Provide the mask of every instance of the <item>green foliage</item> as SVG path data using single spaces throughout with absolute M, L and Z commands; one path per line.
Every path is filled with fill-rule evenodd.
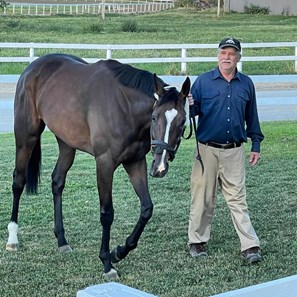
M 178 0 L 176 1 L 175 2 L 175 6 L 178 7 L 195 7 L 199 10 L 210 9 L 208 8 L 216 7 L 217 5 L 217 0 Z
M 175 6 L 178 7 L 195 7 L 196 3 L 196 0 L 176 0 L 175 2 Z
M 227 14 L 217 18 L 215 11 L 207 10 L 197 12 L 196 8 L 179 8 L 172 10 L 164 11 L 152 14 L 120 15 L 108 14 L 103 22 L 98 16 L 87 15 L 57 16 L 15 16 L 7 15 L 0 18 L 0 41 L 5 42 L 67 43 L 124 44 L 147 44 L 156 43 L 160 44 L 207 43 L 218 43 L 224 36 L 235 36 L 245 43 L 262 42 L 284 42 L 297 40 L 297 24 L 295 16 L 282 16 L 242 14 Z M 288 74 L 295 73 L 295 61 L 276 61 L 274 62 L 244 62 L 243 71 L 248 74 Z M 180 56 L 180 50 L 142 50 L 140 51 L 115 51 L 111 54 L 114 58 L 145 57 L 157 58 Z M 180 74 L 181 63 L 155 63 L 153 64 L 136 64 L 135 66 L 154 72 L 160 75 L 174 74 Z M 243 54 L 247 56 L 268 56 L 283 55 L 291 56 L 295 54 L 293 48 L 262 48 L 260 49 L 245 49 Z M 187 75 L 197 75 L 214 67 L 216 63 L 201 62 L 203 63 L 187 63 Z M 19 74 L 25 69 L 26 63 L 1 63 L 0 74 Z M 82 50 L 71 50 L 66 49 L 61 51 L 83 57 L 97 58 L 106 58 L 106 52 Z M 205 49 L 201 50 L 187 50 L 187 56 L 211 57 L 216 55 L 216 49 Z M 10 49 L 2 48 L 0 56 L 28 56 L 28 49 Z M 132 25 L 134 32 L 130 29 L 125 33 L 120 26 L 128 21 L 137 25 Z M 54 51 L 49 49 L 36 50 L 38 56 Z
M 297 258 L 295 251 L 297 247 L 296 230 L 296 197 L 297 189 L 296 178 L 297 148 L 296 121 L 280 122 L 262 123 L 262 128 L 265 135 L 261 151 L 261 162 L 252 168 L 247 165 L 247 200 L 252 220 L 262 245 L 263 262 L 258 265 L 250 266 L 243 265 L 240 256 L 238 238 L 234 230 L 228 208 L 220 192 L 218 194 L 217 205 L 212 227 L 211 239 L 208 246 L 209 257 L 205 259 L 192 259 L 189 255 L 187 247 L 187 231 L 190 200 L 189 185 L 191 168 L 194 156 L 195 139 L 183 140 L 175 159 L 170 165 L 168 175 L 162 179 L 154 179 L 149 177 L 150 191 L 154 204 L 154 213 L 141 238 L 138 247 L 124 260 L 116 264 L 116 268 L 121 274 L 120 282 L 125 285 L 137 288 L 161 297 L 206 297 L 223 292 L 261 283 L 296 274 Z M 20 250 L 16 253 L 5 252 L 5 243 L 7 239 L 7 225 L 9 221 L 12 203 L 11 187 L 15 148 L 13 133 L 0 133 L 0 198 L 0 236 L 1 240 L 0 259 L 0 297 L 15 296 L 55 296 L 64 297 L 75 296 L 77 291 L 91 285 L 105 282 L 102 276 L 103 267 L 98 257 L 101 231 L 94 159 L 85 153 L 78 152 L 73 166 L 68 174 L 63 199 L 63 212 L 66 235 L 73 249 L 72 253 L 63 254 L 57 251 L 56 239 L 53 233 L 53 207 L 51 189 L 51 174 L 57 158 L 57 145 L 54 136 L 49 132 L 44 132 L 42 138 L 43 169 L 41 177 L 42 181 L 39 194 L 35 196 L 23 195 L 20 202 L 19 227 Z M 113 191 L 115 215 L 111 236 L 111 248 L 123 244 L 136 223 L 139 215 L 140 205 L 135 193 L 123 168 L 121 166 L 115 174 Z M 250 144 L 246 144 L 246 159 L 248 164 Z M 151 161 L 151 157 L 148 153 L 148 165 Z
M 269 15 L 270 11 L 270 8 L 268 7 L 263 7 L 256 5 L 251 4 L 249 5 L 244 7 L 244 12 L 248 14 L 252 14 L 265 15 Z
M 3 10 L 7 5 L 6 1 L 4 0 L 0 0 L 0 9 L 2 9 Z
M 15 19 L 11 19 L 9 20 L 5 23 L 6 30 L 7 29 L 20 29 L 21 27 L 21 22 L 19 20 Z
M 85 26 L 83 31 L 85 32 L 83 33 L 102 33 L 104 29 L 102 24 L 98 23 L 92 23 L 94 24 L 90 24 Z
M 139 27 L 137 22 L 135 21 L 137 20 L 127 20 L 122 23 L 121 28 L 122 32 L 139 32 Z

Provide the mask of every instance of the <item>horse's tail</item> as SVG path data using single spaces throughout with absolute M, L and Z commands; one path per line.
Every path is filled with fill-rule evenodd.
M 41 158 L 41 144 L 40 137 L 39 137 L 34 147 L 28 163 L 27 169 L 26 180 L 26 190 L 27 194 L 37 194 L 38 189 L 38 185 L 40 181 Z

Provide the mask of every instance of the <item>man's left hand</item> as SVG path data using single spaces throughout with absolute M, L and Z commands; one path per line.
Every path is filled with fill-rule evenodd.
M 259 162 L 260 158 L 260 153 L 256 152 L 251 152 L 250 154 L 249 163 L 252 167 L 253 166 L 257 164 Z

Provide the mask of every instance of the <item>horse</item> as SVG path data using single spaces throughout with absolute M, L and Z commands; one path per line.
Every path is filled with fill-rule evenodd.
M 18 214 L 20 198 L 25 187 L 28 194 L 37 194 L 40 177 L 41 155 L 41 135 L 46 127 L 54 134 L 58 144 L 59 152 L 57 161 L 51 176 L 54 213 L 54 233 L 56 237 L 59 251 L 64 252 L 72 250 L 65 237 L 62 212 L 62 197 L 66 176 L 74 161 L 76 150 L 86 152 L 94 157 L 96 164 L 96 173 L 100 207 L 100 218 L 102 233 L 99 257 L 104 267 L 103 276 L 109 279 L 118 279 L 118 274 L 113 264 L 122 260 L 135 248 L 142 233 L 153 212 L 153 205 L 148 188 L 148 174 L 146 156 L 149 151 L 153 153 L 152 163 L 149 172 L 152 177 L 162 177 L 166 175 L 170 162 L 174 159 L 180 142 L 186 119 L 185 104 L 190 87 L 190 80 L 188 76 L 183 83 L 180 91 L 164 82 L 157 75 L 114 60 L 103 60 L 90 64 L 77 56 L 62 54 L 48 54 L 35 60 L 24 70 L 17 83 L 14 106 L 14 131 L 16 150 L 12 186 L 13 199 L 11 217 L 8 227 L 7 251 L 17 251 L 19 247 L 18 238 Z M 112 197 L 112 184 L 114 172 L 121 164 L 128 175 L 140 202 L 140 213 L 139 218 L 132 232 L 126 239 L 125 243 L 110 250 L 110 234 L 114 216 Z

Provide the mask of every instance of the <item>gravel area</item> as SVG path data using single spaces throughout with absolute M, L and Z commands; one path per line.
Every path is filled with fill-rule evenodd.
M 0 93 L 14 93 L 16 88 L 16 84 L 12 83 L 0 83 Z

